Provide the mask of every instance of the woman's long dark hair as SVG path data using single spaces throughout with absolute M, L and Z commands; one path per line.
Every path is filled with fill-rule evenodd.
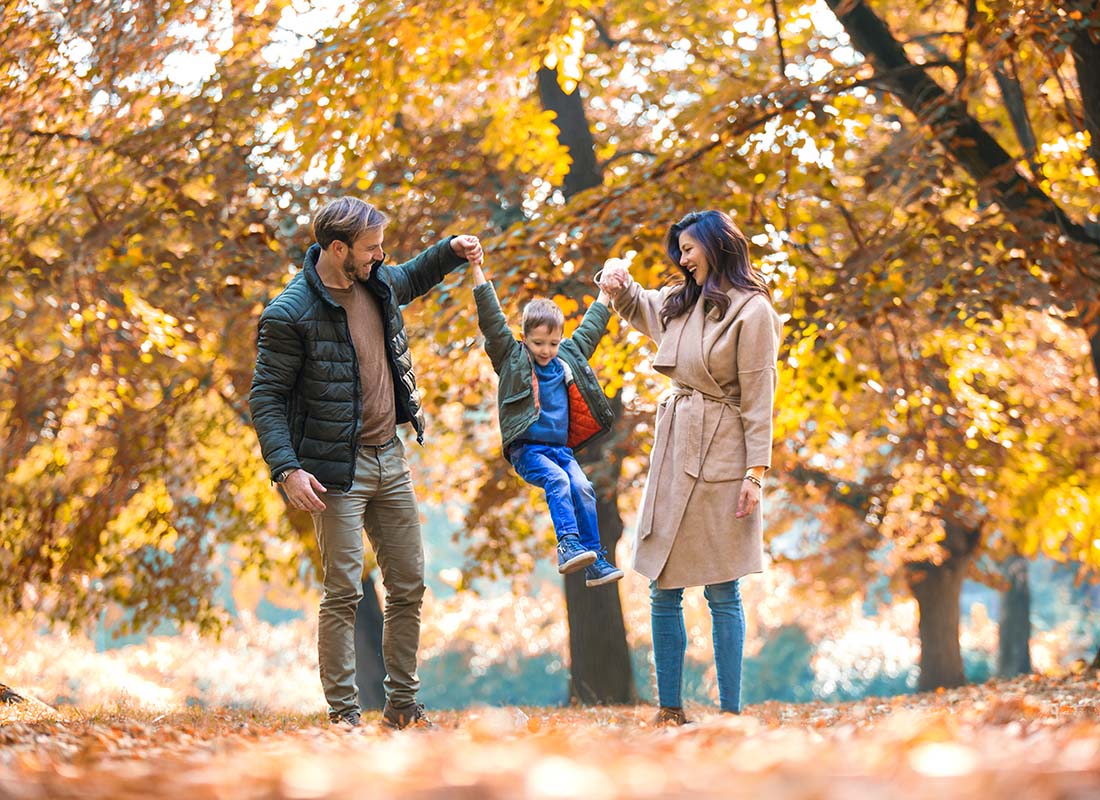
M 731 302 L 729 296 L 720 287 L 724 284 L 730 284 L 742 290 L 761 293 L 771 301 L 770 293 L 762 278 L 753 268 L 749 260 L 747 239 L 729 216 L 717 209 L 689 213 L 669 229 L 666 240 L 666 250 L 673 263 L 685 277 L 683 283 L 668 296 L 661 309 L 660 316 L 662 326 L 688 312 L 701 297 L 707 302 L 713 303 L 724 315 Z M 679 263 L 682 255 L 678 238 L 686 231 L 698 241 L 705 257 L 708 269 L 703 285 L 698 286 L 691 274 Z

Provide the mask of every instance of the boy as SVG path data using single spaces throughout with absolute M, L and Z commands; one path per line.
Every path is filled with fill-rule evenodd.
M 564 314 L 552 301 L 539 297 L 523 308 L 523 343 L 513 337 L 493 287 L 486 279 L 479 262 L 471 265 L 475 282 L 474 294 L 486 351 L 499 378 L 498 409 L 504 454 L 521 478 L 545 492 L 557 539 L 558 572 L 564 574 L 585 569 L 586 587 L 601 586 L 621 579 L 624 573 L 606 560 L 599 536 L 594 489 L 574 458 L 574 452 L 611 428 L 613 413 L 588 361 L 605 332 L 610 316 L 606 296 L 602 290 L 571 338 L 563 339 Z

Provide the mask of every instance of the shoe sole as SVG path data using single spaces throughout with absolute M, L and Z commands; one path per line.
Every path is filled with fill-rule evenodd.
M 594 579 L 586 579 L 586 587 L 595 587 L 618 581 L 624 577 L 624 573 L 620 570 L 616 570 L 616 571 L 600 578 Z
M 593 552 L 589 551 L 569 560 L 563 563 L 559 564 L 558 569 L 559 574 L 569 574 L 580 570 L 594 563 L 597 559 L 597 554 Z

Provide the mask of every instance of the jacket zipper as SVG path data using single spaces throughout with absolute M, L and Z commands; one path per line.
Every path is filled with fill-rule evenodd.
M 350 465 L 348 489 L 354 484 L 356 465 L 356 445 L 361 424 L 362 408 L 362 387 L 360 387 L 358 357 L 350 332 L 350 326 L 346 310 L 342 306 L 338 307 L 343 316 L 345 339 L 351 351 L 355 377 L 353 395 L 353 435 L 351 440 L 352 450 L 352 456 L 350 460 Z
M 390 371 L 396 397 L 400 399 L 405 413 L 417 434 L 417 443 L 423 445 L 423 432 L 417 424 L 417 417 L 413 410 L 411 400 L 411 392 L 407 394 L 397 387 L 403 386 L 395 361 L 392 355 L 394 347 L 391 324 L 391 291 L 389 287 L 373 276 L 366 282 L 371 291 L 380 301 L 382 312 L 387 363 Z M 383 291 L 379 292 L 371 285 L 376 279 Z

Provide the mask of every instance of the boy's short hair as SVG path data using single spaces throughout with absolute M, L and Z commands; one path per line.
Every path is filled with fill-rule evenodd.
M 524 336 L 528 335 L 530 331 L 543 326 L 547 327 L 552 331 L 560 331 L 564 329 L 564 315 L 561 309 L 552 301 L 546 298 L 539 297 L 533 299 L 527 303 L 523 310 L 522 321 L 522 328 Z
M 351 247 L 359 236 L 369 229 L 382 226 L 388 221 L 386 216 L 374 206 L 355 197 L 343 196 L 331 200 L 316 213 L 312 222 L 314 237 L 324 251 L 335 241 L 341 241 Z

